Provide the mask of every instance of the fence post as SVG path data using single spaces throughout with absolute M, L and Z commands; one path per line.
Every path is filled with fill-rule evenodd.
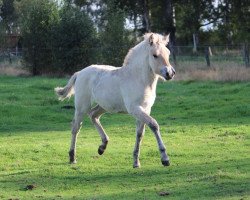
M 15 52 L 16 56 L 18 56 L 18 47 L 16 45 Z
M 210 67 L 210 59 L 209 55 L 210 57 L 209 46 L 208 46 L 206 47 L 205 48 L 205 57 L 207 65 L 207 67 Z
M 174 65 L 177 66 L 177 60 L 176 60 L 176 52 L 175 52 L 175 49 L 174 50 L 172 54 L 173 57 Z M 174 47 L 175 48 L 175 47 Z
M 34 76 L 38 75 L 37 64 L 36 51 L 36 47 L 34 46 L 32 46 L 33 56 L 33 61 L 32 72 L 33 76 Z
M 9 63 L 12 64 L 11 53 L 10 49 L 8 47 L 7 51 L 8 53 Z
M 245 66 L 248 67 L 250 66 L 249 63 L 249 48 L 248 43 L 244 43 L 243 48 L 243 59 L 245 63 Z
M 173 59 L 174 65 L 177 66 L 176 55 L 176 46 L 172 45 L 174 44 L 172 43 L 171 42 L 169 46 L 171 54 Z
M 197 38 L 195 32 L 193 35 L 193 53 L 197 53 Z

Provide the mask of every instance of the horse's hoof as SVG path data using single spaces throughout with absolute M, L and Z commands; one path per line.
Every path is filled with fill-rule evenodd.
M 101 155 L 104 153 L 104 149 L 101 149 L 99 146 L 98 150 L 98 154 Z
M 75 160 L 71 161 L 70 160 L 70 164 L 76 164 L 78 162 Z
M 169 160 L 165 160 L 167 161 L 162 161 L 162 165 L 165 166 L 170 166 L 170 164 Z
M 135 164 L 134 163 L 133 168 L 140 168 L 141 167 L 140 164 Z

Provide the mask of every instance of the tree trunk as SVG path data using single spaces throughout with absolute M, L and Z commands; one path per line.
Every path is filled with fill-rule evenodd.
M 144 27 L 146 32 L 150 32 L 151 30 L 150 20 L 149 11 L 148 0 L 142 0 L 143 10 L 143 25 Z
M 165 24 L 166 24 L 165 33 L 170 33 L 170 40 L 173 45 L 175 45 L 175 36 L 176 28 L 174 22 L 174 18 L 173 5 L 171 0 L 165 0 L 165 11 L 164 16 L 165 20 L 164 18 Z
M 167 34 L 171 33 L 170 34 L 170 50 L 173 56 L 174 61 L 175 65 L 177 64 L 176 61 L 175 49 L 176 43 L 176 39 L 175 34 L 176 30 L 175 23 L 175 15 L 174 8 L 172 2 L 172 0 L 165 0 L 164 3 L 165 10 L 164 15 L 164 21 L 166 25 L 165 32 Z

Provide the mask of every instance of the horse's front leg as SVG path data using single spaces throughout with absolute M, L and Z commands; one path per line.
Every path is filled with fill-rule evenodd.
M 134 162 L 133 167 L 135 168 L 139 168 L 140 166 L 139 156 L 140 154 L 140 147 L 142 139 L 144 135 L 145 129 L 145 124 L 143 122 L 139 121 L 137 121 L 136 124 L 136 141 L 133 154 L 134 160 Z
M 160 132 L 160 128 L 156 120 L 146 113 L 142 107 L 140 106 L 136 106 L 138 107 L 133 107 L 132 112 L 129 112 L 138 120 L 139 120 L 144 123 L 147 124 L 150 129 L 151 129 L 155 136 L 157 141 L 158 146 L 161 156 L 161 161 L 164 166 L 168 166 L 170 165 L 169 158 L 166 152 L 166 148 L 162 140 Z

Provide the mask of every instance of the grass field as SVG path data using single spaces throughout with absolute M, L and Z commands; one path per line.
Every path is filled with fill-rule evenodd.
M 100 138 L 88 118 L 84 118 L 84 125 L 78 138 L 77 151 L 78 164 L 74 165 L 68 165 L 68 150 L 70 142 L 70 125 L 74 109 L 63 109 L 64 105 L 73 105 L 72 101 L 58 102 L 54 94 L 53 87 L 66 84 L 67 79 L 33 78 L 23 78 L 0 76 L 0 199 L 92 199 L 207 199 L 250 199 L 250 82 L 233 83 L 211 82 L 199 82 L 187 81 L 160 83 L 158 87 L 156 103 L 151 113 L 158 121 L 161 127 L 161 133 L 171 159 L 171 166 L 166 168 L 161 165 L 160 158 L 155 139 L 148 127 L 142 144 L 141 155 L 141 169 L 132 169 L 132 155 L 135 139 L 135 124 L 133 119 L 127 115 L 118 114 L 114 115 L 109 114 L 103 115 L 102 122 L 110 138 L 110 142 L 106 151 L 103 156 L 98 156 L 97 149 L 100 143 Z

